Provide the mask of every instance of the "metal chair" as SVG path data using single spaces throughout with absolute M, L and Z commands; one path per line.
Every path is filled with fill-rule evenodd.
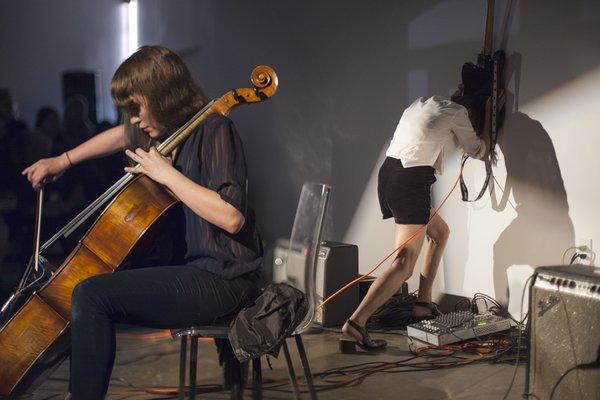
M 284 278 L 280 280 L 293 286 L 305 293 L 309 304 L 309 308 L 306 316 L 292 335 L 296 343 L 311 399 L 316 400 L 317 398 L 309 363 L 301 336 L 311 325 L 314 319 L 317 298 L 315 288 L 316 268 L 324 218 L 331 188 L 327 185 L 318 183 L 305 183 L 302 188 L 290 239 L 288 251 L 284 261 L 286 273 Z M 236 316 L 232 315 L 212 325 L 194 326 L 172 332 L 174 337 L 181 337 L 180 358 L 179 399 L 183 400 L 185 396 L 186 365 L 188 337 L 190 342 L 189 371 L 189 399 L 194 399 L 196 391 L 197 358 L 198 338 L 204 338 L 227 339 L 230 324 Z M 252 397 L 256 400 L 262 399 L 262 375 L 260 358 L 254 358 L 252 362 Z M 300 399 L 300 391 L 286 339 L 282 346 L 295 399 Z M 242 399 L 244 387 L 242 378 L 231 386 L 231 399 Z M 240 378 L 245 367 L 240 364 L 238 368 Z

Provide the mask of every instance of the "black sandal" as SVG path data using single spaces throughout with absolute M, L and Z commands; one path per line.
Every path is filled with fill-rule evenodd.
M 340 339 L 339 344 L 339 348 L 341 353 L 348 354 L 356 353 L 356 346 L 358 346 L 364 350 L 371 352 L 379 351 L 383 349 L 387 346 L 387 341 L 380 339 L 371 339 L 366 328 L 359 325 L 351 320 L 347 320 L 347 322 L 350 326 L 361 334 L 362 339 L 359 341 L 348 339 Z

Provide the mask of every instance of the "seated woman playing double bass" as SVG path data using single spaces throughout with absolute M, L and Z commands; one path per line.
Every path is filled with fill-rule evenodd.
M 206 97 L 181 59 L 169 49 L 159 46 L 143 46 L 120 65 L 112 79 L 111 92 L 116 106 L 127 116 L 123 124 L 103 132 L 58 156 L 40 160 L 22 171 L 35 189 L 45 182 L 56 180 L 66 170 L 86 160 L 111 154 L 123 150 L 139 166 L 124 168 L 128 172 L 145 175 L 172 191 L 183 203 L 186 252 L 183 264 L 125 270 L 86 279 L 73 289 L 71 325 L 72 344 L 70 389 L 73 399 L 102 399 L 106 394 L 115 356 L 115 323 L 126 323 L 155 328 L 175 328 L 209 322 L 238 310 L 245 299 L 257 293 L 257 277 L 263 254 L 261 243 L 255 222 L 246 204 L 246 163 L 242 143 L 232 122 L 222 115 L 212 114 L 198 127 L 197 132 L 180 145 L 171 159 L 162 156 L 152 145 L 183 124 L 206 104 Z M 236 362 L 230 350 L 224 362 Z

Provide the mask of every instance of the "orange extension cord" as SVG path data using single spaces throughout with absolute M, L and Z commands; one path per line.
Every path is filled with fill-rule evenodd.
M 383 259 L 373 268 L 366 274 L 359 277 L 349 282 L 325 299 L 317 306 L 317 310 L 321 308 L 326 304 L 353 285 L 365 279 L 381 266 L 388 259 L 397 252 L 427 227 L 445 203 L 456 188 L 460 180 L 463 170 L 463 166 L 461 165 L 458 176 L 450 191 L 448 193 L 437 208 L 436 208 L 426 224 L 420 227 L 400 245 Z
M 493 350 L 488 348 L 489 344 L 473 342 L 460 345 L 453 345 L 439 346 L 429 345 L 418 348 L 414 356 L 400 362 L 382 362 L 377 366 L 361 373 L 354 377 L 348 378 L 338 382 L 330 382 L 314 385 L 319 390 L 330 390 L 342 387 L 353 386 L 359 384 L 370 375 L 380 372 L 385 372 L 401 366 L 411 367 L 424 366 L 437 366 L 437 367 L 469 364 L 479 361 Z M 462 165 L 459 174 L 451 189 L 430 217 L 429 222 L 415 230 L 404 242 L 382 260 L 365 275 L 359 277 L 347 283 L 319 304 L 316 308 L 321 308 L 330 301 L 348 288 L 364 279 L 376 270 L 387 260 L 426 228 L 442 207 L 456 188 L 463 170 Z M 108 392 L 112 395 L 121 395 L 123 399 L 146 394 L 173 396 L 178 395 L 178 388 L 174 387 L 133 387 L 113 389 Z M 435 361 L 428 360 L 406 364 L 407 361 L 411 361 L 417 357 L 425 354 L 429 350 L 447 352 L 446 356 L 450 356 L 458 352 L 467 350 L 472 347 L 475 353 L 470 357 L 453 356 L 459 361 L 448 361 L 443 358 Z M 158 340 L 170 337 L 170 330 L 163 330 L 158 332 L 142 334 L 119 333 L 119 339 L 127 339 Z M 288 379 L 281 379 L 270 382 L 264 383 L 264 390 L 272 390 L 288 384 Z M 306 383 L 299 379 L 298 384 L 302 387 L 301 391 L 306 392 Z M 219 385 L 206 385 L 213 390 L 219 390 Z M 499 344 L 506 344 L 501 339 Z
M 439 211 L 454 191 L 459 183 L 460 177 L 463 171 L 463 167 L 461 165 L 459 174 L 451 189 L 430 217 L 428 222 L 420 227 L 399 246 L 384 258 L 373 268 L 366 274 L 359 277 L 349 282 L 321 302 L 317 307 L 318 310 L 334 298 L 353 285 L 363 280 L 380 267 L 383 263 L 415 237 L 420 232 L 427 227 L 433 218 L 437 215 Z M 117 335 L 120 339 L 143 340 L 154 340 L 172 336 L 169 330 L 160 330 L 162 331 L 141 334 L 137 333 L 128 333 L 124 332 Z M 208 342 L 212 342 L 212 338 L 205 341 Z

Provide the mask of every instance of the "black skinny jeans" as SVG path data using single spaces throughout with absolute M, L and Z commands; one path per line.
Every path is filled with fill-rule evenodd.
M 121 271 L 110 274 L 95 276 L 83 281 L 73 289 L 71 327 L 72 343 L 70 388 L 74 400 L 103 399 L 107 391 L 115 356 L 115 323 L 126 323 L 161 329 L 183 327 L 195 324 L 207 323 L 237 311 L 245 301 L 254 297 L 257 292 L 256 280 L 247 276 L 228 280 L 193 266 L 180 266 L 153 267 Z

